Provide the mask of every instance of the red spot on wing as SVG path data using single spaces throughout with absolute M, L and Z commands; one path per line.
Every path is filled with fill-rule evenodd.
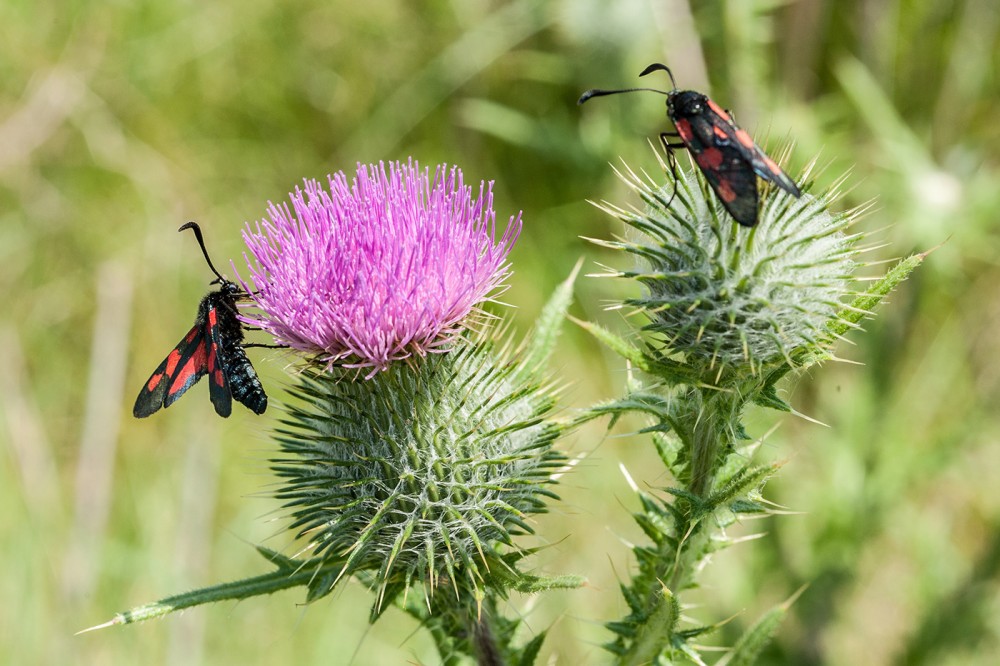
M 218 386 L 225 386 L 226 381 L 223 368 L 218 363 L 218 346 L 214 343 L 209 346 L 207 366 L 211 381 Z
M 704 170 L 715 171 L 722 165 L 724 157 L 722 151 L 717 148 L 709 147 L 696 155 L 695 158 L 698 166 Z
M 217 324 L 217 312 L 215 307 L 208 308 L 208 320 L 209 326 L 214 328 Z
M 167 362 L 165 372 L 166 375 L 173 376 L 176 368 L 181 358 L 181 354 L 179 350 L 175 348 L 175 349 L 171 351 L 167 358 Z M 188 340 L 189 342 L 191 337 L 189 333 Z M 192 331 L 193 334 L 195 331 Z
M 728 141 L 730 137 L 725 128 L 720 125 L 716 125 L 712 127 L 716 137 L 723 141 Z
M 781 170 L 774 161 L 765 154 L 763 154 L 763 159 L 766 166 L 770 172 L 777 175 L 777 174 L 781 173 Z
M 678 133 L 684 142 L 690 144 L 694 136 L 689 120 L 683 119 L 676 119 L 674 123 Z
M 725 179 L 720 179 L 720 181 L 716 184 L 715 189 L 716 192 L 723 201 L 727 203 L 734 201 L 737 197 L 736 193 Z
M 147 385 L 147 391 L 152 392 L 164 377 L 164 373 L 156 373 L 149 378 Z
M 736 129 L 736 135 L 737 139 L 742 145 L 751 150 L 755 148 L 755 144 L 750 136 L 745 130 L 741 129 Z
M 206 365 L 206 346 L 203 340 L 198 346 L 193 354 L 187 359 L 174 377 L 168 392 L 170 396 L 183 388 L 196 376 L 198 372 L 205 369 Z

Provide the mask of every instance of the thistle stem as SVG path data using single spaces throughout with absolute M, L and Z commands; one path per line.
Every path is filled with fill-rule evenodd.
M 474 622 L 473 630 L 477 664 L 480 666 L 504 666 L 504 661 L 497 647 L 487 615 L 484 612 L 479 619 Z
M 733 447 L 732 427 L 738 417 L 738 408 L 729 393 L 715 392 L 708 397 L 698 391 L 698 400 L 692 400 L 695 412 L 692 416 L 693 428 L 691 459 L 691 474 L 688 490 L 691 494 L 703 499 L 711 492 L 720 461 L 719 451 L 729 450 Z
M 639 666 L 654 663 L 663 646 L 669 643 L 677 618 L 679 607 L 677 601 L 669 589 L 665 589 L 660 592 L 655 608 L 651 612 L 647 621 L 641 625 L 629 650 L 619 661 L 620 666 Z

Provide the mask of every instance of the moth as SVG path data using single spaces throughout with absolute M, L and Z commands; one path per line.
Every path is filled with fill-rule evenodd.
M 746 131 L 737 126 L 729 113 L 704 94 L 690 90 L 678 90 L 671 69 L 660 63 L 653 63 L 640 72 L 640 77 L 655 71 L 666 71 L 673 87 L 669 92 L 651 88 L 631 88 L 616 90 L 591 89 L 583 93 L 577 104 L 582 104 L 594 97 L 638 91 L 650 91 L 665 95 L 668 118 L 673 122 L 676 132 L 661 132 L 660 139 L 670 158 L 672 169 L 674 164 L 673 151 L 682 148 L 687 149 L 724 207 L 739 224 L 748 227 L 756 226 L 758 219 L 758 196 L 757 177 L 773 183 L 796 198 L 802 196 L 799 187 L 779 166 L 758 147 Z
M 215 268 L 206 249 L 199 224 L 189 221 L 177 230 L 193 230 L 209 267 L 216 276 L 212 283 L 220 285 L 218 289 L 210 292 L 201 299 L 193 326 L 153 372 L 140 391 L 133 408 L 133 416 L 143 418 L 171 405 L 204 376 L 209 376 L 209 395 L 217 414 L 225 418 L 231 414 L 233 397 L 257 415 L 266 411 L 267 397 L 255 370 L 245 351 L 246 346 L 267 346 L 244 344 L 244 326 L 238 318 L 237 301 L 250 296 L 236 284 L 224 278 Z

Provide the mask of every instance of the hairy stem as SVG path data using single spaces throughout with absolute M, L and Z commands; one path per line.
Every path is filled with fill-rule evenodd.
M 480 666 L 503 666 L 504 661 L 496 644 L 487 614 L 483 613 L 479 619 L 474 622 L 473 631 L 477 663 Z

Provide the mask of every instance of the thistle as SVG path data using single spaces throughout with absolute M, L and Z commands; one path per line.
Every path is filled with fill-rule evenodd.
M 521 228 L 520 214 L 511 217 L 498 235 L 490 186 L 467 187 L 460 170 L 442 165 L 432 172 L 412 163 L 359 167 L 352 183 L 341 172 L 329 178 L 329 191 L 312 180 L 291 195 L 291 206 L 270 204 L 269 219 L 246 227 L 248 279 L 240 280 L 259 311 L 241 317 L 304 355 L 275 434 L 281 451 L 270 464 L 279 481 L 275 495 L 287 513 L 296 550 L 292 556 L 259 549 L 278 569 L 270 574 L 176 597 L 117 616 L 115 623 L 131 622 L 210 600 L 244 598 L 302 584 L 310 602 L 327 595 L 341 582 L 354 578 L 373 589 L 372 622 L 393 603 L 418 618 L 430 631 L 445 662 L 467 654 L 483 661 L 531 662 L 545 632 L 517 647 L 513 640 L 518 621 L 503 619 L 497 604 L 512 591 L 532 592 L 581 584 L 576 576 L 548 578 L 520 571 L 520 561 L 533 550 L 518 544 L 518 536 L 532 533 L 531 516 L 545 511 L 553 492 L 554 474 L 565 462 L 553 443 L 571 426 L 554 418 L 556 395 L 543 368 L 571 300 L 572 276 L 554 295 L 529 341 L 517 348 L 481 307 L 504 288 L 508 254 Z
M 854 273 L 860 266 L 857 260 L 861 235 L 849 231 L 866 207 L 833 214 L 831 207 L 839 197 L 840 182 L 818 197 L 808 192 L 798 199 L 772 186 L 765 187 L 758 225 L 749 229 L 735 225 L 717 197 L 711 194 L 699 172 L 682 170 L 674 184 L 663 187 L 643 180 L 629 170 L 621 179 L 639 195 L 648 208 L 642 212 L 625 210 L 606 203 L 600 207 L 634 230 L 631 240 L 600 243 L 635 256 L 635 269 L 607 271 L 606 276 L 637 280 L 644 288 L 644 295 L 622 302 L 647 320 L 643 330 L 651 334 L 653 353 L 664 359 L 678 357 L 705 382 L 721 386 L 746 376 L 758 376 L 768 367 L 790 361 L 807 348 L 819 349 L 829 342 L 830 327 L 845 321 L 839 313 L 856 294 Z
M 595 409 L 595 415 L 642 411 L 653 420 L 646 430 L 674 482 L 661 497 L 633 486 L 642 508 L 634 517 L 653 543 L 633 547 L 639 570 L 622 589 L 631 613 L 608 626 L 617 636 L 608 646 L 622 664 L 665 663 L 684 658 L 701 664 L 696 643 L 719 625 L 683 626 L 680 595 L 696 585 L 710 554 L 733 543 L 725 530 L 741 516 L 764 515 L 771 510 L 762 495 L 765 483 L 779 466 L 752 461 L 757 446 L 741 423 L 745 409 L 752 403 L 784 411 L 793 411 L 777 394 L 776 382 L 788 372 L 833 357 L 832 346 L 851 329 L 923 258 L 912 256 L 864 292 L 858 292 L 856 272 L 862 267 L 863 235 L 851 230 L 864 207 L 834 213 L 843 180 L 824 192 L 814 194 L 809 168 L 799 179 L 803 194 L 798 199 L 772 186 L 764 186 L 758 224 L 750 229 L 736 225 L 697 170 L 680 170 L 675 180 L 664 185 L 626 169 L 619 177 L 640 197 L 645 207 L 627 209 L 604 202 L 598 206 L 624 223 L 630 232 L 625 239 L 593 241 L 634 257 L 630 268 L 608 269 L 602 276 L 638 281 L 643 294 L 617 304 L 643 323 L 635 333 L 636 343 L 590 323 L 584 325 L 644 374 L 631 376 L 627 397 Z M 750 628 L 729 654 L 736 663 L 749 663 L 772 635 L 788 605 L 784 605 Z
M 427 358 L 417 367 L 396 363 L 372 381 L 352 381 L 346 372 L 306 371 L 293 393 L 299 400 L 290 409 L 278 436 L 284 456 L 274 462 L 274 470 L 284 481 L 277 495 L 289 510 L 298 536 L 309 541 L 304 551 L 319 561 L 340 562 L 342 576 L 368 570 L 378 593 L 373 612 L 377 614 L 389 596 L 420 583 L 427 598 L 439 593 L 480 596 L 494 569 L 503 577 L 507 572 L 503 547 L 514 547 L 514 536 L 532 532 L 529 515 L 544 511 L 553 474 L 565 459 L 551 447 L 562 428 L 550 418 L 555 402 L 552 392 L 527 375 L 487 336 L 460 343 L 452 352 Z M 336 581 L 324 588 L 317 580 L 312 595 L 326 594 Z
M 406 164 L 359 166 L 351 184 L 341 171 L 329 178 L 329 192 L 316 181 L 307 181 L 291 195 L 292 206 L 269 204 L 269 220 L 246 226 L 243 236 L 252 257 L 247 259 L 250 276 L 243 284 L 262 314 L 245 317 L 245 322 L 267 330 L 277 342 L 310 355 L 326 366 L 366 368 L 370 374 L 387 368 L 391 362 L 446 349 L 467 326 L 470 311 L 489 296 L 498 294 L 509 271 L 507 257 L 521 230 L 520 214 L 511 217 L 498 241 L 491 184 L 480 183 L 478 197 L 465 185 L 461 170 L 441 164 L 432 176 L 413 161 Z

